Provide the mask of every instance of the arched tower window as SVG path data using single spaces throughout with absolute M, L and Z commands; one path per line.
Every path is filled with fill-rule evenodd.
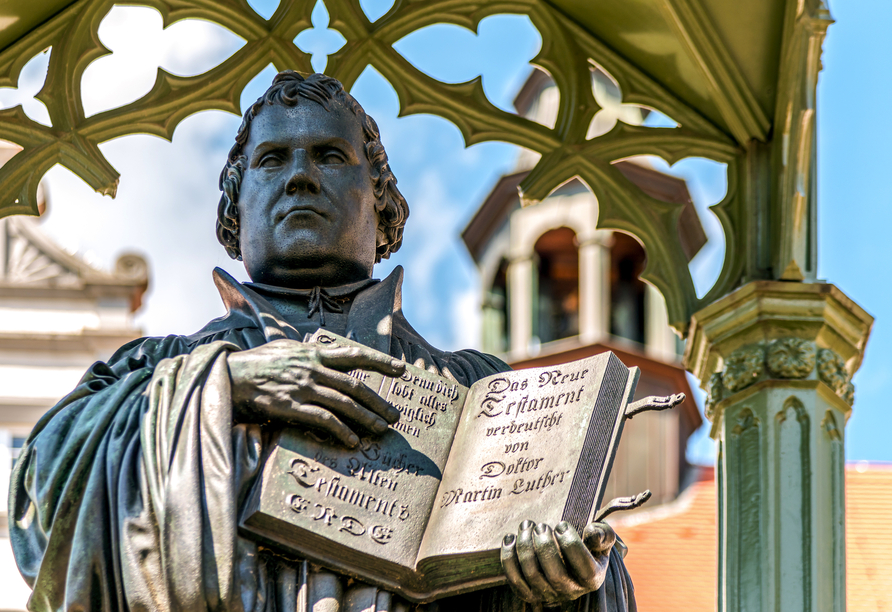
M 542 343 L 578 335 L 579 331 L 579 259 L 576 235 L 571 229 L 565 227 L 546 232 L 537 241 L 534 248 L 538 263 L 536 311 L 534 315 L 534 333 Z
M 508 264 L 507 260 L 502 259 L 496 272 L 491 286 L 484 299 L 484 351 L 491 353 L 500 354 L 508 351 L 510 339 L 510 326 L 507 284 L 507 276 Z
M 625 234 L 615 232 L 611 255 L 611 294 L 610 333 L 615 336 L 627 339 L 641 344 L 645 342 L 645 304 L 646 284 L 638 278 L 645 266 L 646 260 L 645 251 L 635 239 Z

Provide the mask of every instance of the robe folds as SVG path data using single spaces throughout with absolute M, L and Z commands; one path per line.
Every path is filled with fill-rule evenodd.
M 262 295 L 217 269 L 214 278 L 229 312 L 194 335 L 137 339 L 118 350 L 107 363 L 96 362 L 75 389 L 36 424 L 13 472 L 10 495 L 10 536 L 19 569 L 34 592 L 28 606 L 33 611 L 107 611 L 362 612 L 407 611 L 413 606 L 384 591 L 278 555 L 237 534 L 238 515 L 259 472 L 270 433 L 258 424 L 234 424 L 227 355 L 282 338 L 303 339 Z M 475 351 L 443 352 L 431 347 L 403 318 L 400 303 L 401 268 L 392 275 L 355 293 L 347 318 L 347 337 L 467 385 L 485 376 L 508 369 L 502 361 Z M 562 608 L 582 612 L 635 610 L 633 590 L 619 553 L 613 552 L 604 587 Z M 507 586 L 440 600 L 425 607 L 443 610 L 523 610 L 529 606 L 516 598 Z M 518 526 L 506 525 L 505 532 L 515 532 Z

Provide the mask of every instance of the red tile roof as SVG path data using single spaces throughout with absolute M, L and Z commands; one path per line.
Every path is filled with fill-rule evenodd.
M 847 608 L 849 612 L 874 611 L 892 611 L 892 527 L 892 465 L 857 464 L 846 467 L 846 494 Z
M 675 502 L 650 510 L 609 520 L 629 547 L 626 564 L 633 578 L 639 611 L 644 612 L 660 611 L 713 612 L 716 608 L 716 490 L 712 468 L 702 468 L 699 480 L 688 488 Z M 892 494 L 892 465 L 852 464 L 846 468 L 847 506 L 847 611 L 852 612 L 892 611 Z

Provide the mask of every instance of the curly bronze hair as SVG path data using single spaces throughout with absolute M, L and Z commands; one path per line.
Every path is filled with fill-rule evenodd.
M 218 205 L 216 232 L 218 240 L 233 259 L 240 260 L 238 201 L 240 184 L 248 161 L 242 150 L 247 141 L 251 123 L 264 106 L 278 105 L 295 107 L 301 98 L 317 103 L 327 109 L 332 101 L 355 113 L 361 125 L 365 143 L 365 152 L 371 168 L 371 175 L 379 220 L 376 239 L 376 264 L 401 247 L 403 229 L 409 214 L 408 204 L 396 186 L 397 181 L 389 165 L 387 155 L 381 141 L 377 124 L 335 78 L 320 74 L 312 74 L 306 77 L 292 70 L 286 70 L 276 75 L 271 86 L 245 113 L 219 180 L 222 195 Z

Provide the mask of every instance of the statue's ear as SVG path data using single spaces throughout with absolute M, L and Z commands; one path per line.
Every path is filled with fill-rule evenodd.
M 376 228 L 376 264 L 382 260 L 389 257 L 390 244 L 390 240 L 384 226 L 382 226 L 382 213 L 386 208 L 387 204 L 386 199 L 388 195 L 385 189 L 385 191 L 378 200 L 375 205 L 375 209 L 378 216 L 378 224 Z
M 376 263 L 380 262 L 383 259 L 389 258 L 390 242 L 385 232 L 379 226 L 376 231 Z

